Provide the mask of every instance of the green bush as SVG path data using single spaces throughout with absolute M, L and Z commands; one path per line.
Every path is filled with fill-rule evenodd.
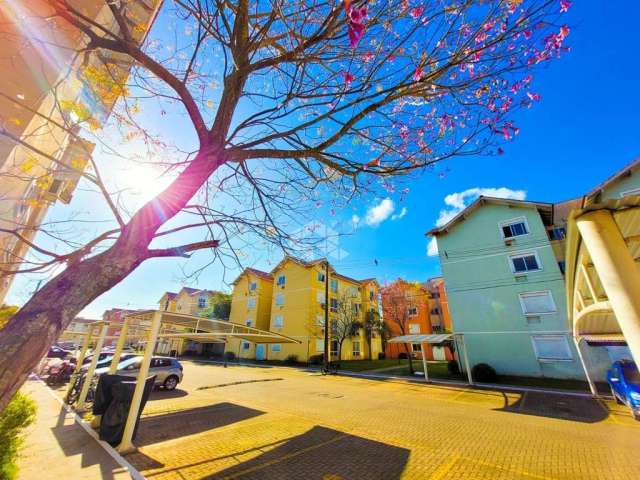
M 447 365 L 448 373 L 451 375 L 456 375 L 460 374 L 460 370 L 458 362 L 455 360 L 450 360 Z
M 15 463 L 22 440 L 20 434 L 23 429 L 34 421 L 36 410 L 36 403 L 21 393 L 17 393 L 4 410 L 0 414 L 0 478 L 7 480 L 12 480 L 17 478 L 17 467 Z
M 475 381 L 482 383 L 495 383 L 497 380 L 497 374 L 494 368 L 489 365 L 485 363 L 480 363 L 473 366 L 472 371 L 472 376 Z
M 294 354 L 291 354 L 287 356 L 285 360 L 285 363 L 290 365 L 294 365 L 298 363 L 298 356 Z

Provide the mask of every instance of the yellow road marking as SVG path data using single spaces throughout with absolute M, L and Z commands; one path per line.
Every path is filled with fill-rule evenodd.
M 281 457 L 241 471 L 229 476 L 223 477 L 223 480 L 231 480 L 242 476 L 268 467 L 289 459 L 325 446 L 347 437 L 349 435 L 340 435 L 338 436 L 326 441 L 288 454 Z
M 534 478 L 540 480 L 557 480 L 553 477 L 550 477 L 534 474 L 527 471 L 513 468 L 508 468 L 498 465 L 468 457 L 460 457 L 463 459 L 471 462 L 477 464 L 493 468 L 500 470 L 509 472 L 528 477 Z
M 430 480 L 440 480 L 444 478 L 451 470 L 457 461 L 462 457 L 457 453 L 450 456 L 447 462 L 441 464 L 435 472 L 431 475 Z

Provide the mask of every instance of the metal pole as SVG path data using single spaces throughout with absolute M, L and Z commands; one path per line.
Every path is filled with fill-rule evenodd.
M 428 384 L 429 381 L 427 364 L 424 346 L 424 342 L 421 342 L 420 345 L 422 358 L 423 368 L 425 380 Z
M 136 385 L 121 442 L 117 449 L 121 453 L 129 453 L 136 450 L 132 442 L 132 438 L 135 427 L 148 374 L 153 350 L 158 337 L 158 333 L 160 329 L 162 315 L 162 311 L 154 311 L 151 326 L 148 342 L 144 346 L 144 354 L 136 380 Z
M 468 383 L 473 386 L 473 380 L 472 376 L 471 367 L 468 358 L 466 342 L 462 334 L 461 337 L 463 348 L 463 350 L 465 365 L 467 371 Z
M 578 337 L 573 337 L 576 349 L 587 380 L 591 391 L 592 395 L 597 396 L 598 394 L 596 387 L 589 373 L 585 360 L 584 360 L 580 346 L 580 341 Z
M 85 410 L 84 406 L 94 373 L 104 342 L 109 324 L 105 323 L 102 326 L 96 345 L 93 357 L 87 370 L 82 388 L 77 403 L 76 410 L 80 412 Z
M 122 353 L 128 332 L 128 326 L 129 318 L 125 317 L 120 331 L 113 358 L 110 365 L 109 374 L 115 374 L 117 370 L 117 367 L 120 362 L 120 358 Z
M 85 335 L 82 347 L 78 357 L 76 361 L 76 365 L 67 390 L 67 398 L 75 383 L 75 380 L 81 369 L 88 347 L 92 339 L 94 328 L 95 326 L 89 325 L 87 330 L 87 334 Z
M 325 261 L 325 301 L 324 324 L 324 369 L 327 373 L 329 369 L 329 354 L 330 356 L 329 347 L 329 265 L 328 261 Z

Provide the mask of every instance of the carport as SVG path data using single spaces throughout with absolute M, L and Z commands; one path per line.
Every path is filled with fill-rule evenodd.
M 426 382 L 430 382 L 428 374 L 427 362 L 424 349 L 424 344 L 440 344 L 446 341 L 453 341 L 456 346 L 456 351 L 460 351 L 459 345 L 462 345 L 465 368 L 469 384 L 472 385 L 473 381 L 468 359 L 466 347 L 463 336 L 460 334 L 447 333 L 449 334 L 412 334 L 399 336 L 388 340 L 388 343 L 417 344 L 420 344 L 420 350 L 422 358 L 424 376 Z
M 277 333 L 224 321 L 159 310 L 146 310 L 126 316 L 121 326 L 118 339 L 108 373 L 116 373 L 119 360 L 127 339 L 139 339 L 144 345 L 143 358 L 136 380 L 136 384 L 121 443 L 117 448 L 120 453 L 127 453 L 135 450 L 132 440 L 152 356 L 159 338 L 195 340 L 204 343 L 226 343 L 228 338 L 237 338 L 255 343 L 277 344 L 282 343 L 300 343 L 299 341 Z M 102 349 L 109 323 L 101 321 L 90 324 L 84 339 L 76 369 L 76 374 L 80 372 L 81 366 L 87 350 L 95 338 L 95 352 L 99 353 Z M 81 409 L 84 404 L 91 381 L 85 381 L 77 404 Z M 98 359 L 97 353 L 93 358 L 87 371 L 86 378 L 92 379 Z

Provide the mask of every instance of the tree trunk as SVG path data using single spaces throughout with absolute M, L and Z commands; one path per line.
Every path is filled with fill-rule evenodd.
M 409 344 L 406 344 L 405 342 L 404 347 L 405 345 L 405 350 L 407 353 L 409 369 L 410 374 L 412 375 L 414 374 L 414 370 L 412 360 L 412 352 L 410 348 L 409 349 Z

